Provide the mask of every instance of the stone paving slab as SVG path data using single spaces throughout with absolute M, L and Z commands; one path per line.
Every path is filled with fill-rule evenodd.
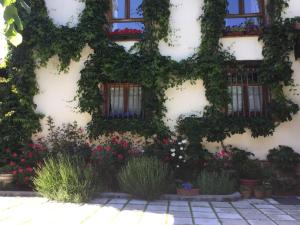
M 0 225 L 247 225 L 300 225 L 300 205 L 282 205 L 271 199 L 261 200 L 257 199 L 243 200 L 232 202 L 220 202 L 163 200 L 147 202 L 142 200 L 119 198 L 97 198 L 86 204 L 59 203 L 38 197 L 0 197 Z

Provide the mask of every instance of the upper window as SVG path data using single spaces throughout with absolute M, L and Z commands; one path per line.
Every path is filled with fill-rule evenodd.
M 268 90 L 261 82 L 258 75 L 257 66 L 252 64 L 246 64 L 239 68 L 230 68 L 228 72 L 228 84 L 229 82 L 228 91 L 232 101 L 228 104 L 227 111 L 228 115 L 241 116 L 247 117 L 256 116 L 264 116 L 267 112 L 267 106 L 270 101 Z
M 260 29 L 260 25 L 262 24 L 263 16 L 263 0 L 227 0 L 228 4 L 227 9 L 227 15 L 225 19 L 225 24 L 226 28 L 224 32 L 225 35 L 245 35 L 258 34 Z
M 113 38 L 117 36 L 122 39 L 123 38 L 127 39 L 128 38 L 137 38 L 143 33 L 144 27 L 142 11 L 140 7 L 142 3 L 142 0 L 111 0 L 111 27 L 110 34 Z
M 125 83 L 107 83 L 101 86 L 102 92 L 104 98 L 103 111 L 104 116 L 108 118 L 142 118 L 142 88 L 139 84 Z

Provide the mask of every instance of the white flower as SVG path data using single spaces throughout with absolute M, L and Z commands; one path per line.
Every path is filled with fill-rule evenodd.
M 182 159 L 184 157 L 180 155 L 179 158 L 180 159 Z
M 171 155 L 172 157 L 176 157 L 174 156 L 177 154 L 173 153 Z
M 179 165 L 178 165 L 175 167 L 179 168 Z
M 184 144 L 187 143 L 187 140 L 182 140 L 183 145 Z
M 182 147 L 180 147 L 180 150 L 184 150 L 184 148 Z
M 178 145 L 181 145 L 182 143 L 183 142 L 178 142 Z
M 186 161 L 187 160 L 183 160 L 184 164 Z
M 174 152 L 175 152 L 175 149 L 172 149 L 169 151 Z

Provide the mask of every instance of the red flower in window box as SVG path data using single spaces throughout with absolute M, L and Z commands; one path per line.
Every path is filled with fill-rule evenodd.
M 143 32 L 143 30 L 133 29 L 126 28 L 124 29 L 117 29 L 113 31 L 110 32 L 109 35 L 134 35 L 142 34 Z
M 109 34 L 108 34 L 112 40 L 117 40 L 122 39 L 120 40 L 129 39 L 136 39 L 141 38 L 142 33 L 143 35 L 143 30 L 134 29 L 130 29 L 126 28 L 124 29 L 119 29 L 109 32 Z
M 19 168 L 18 171 L 19 173 L 23 173 L 24 172 L 23 168 Z
M 13 170 L 12 173 L 13 175 L 17 175 L 17 171 L 15 170 Z
M 30 173 L 32 173 L 33 172 L 33 168 L 29 167 L 27 167 L 26 170 Z
M 12 157 L 16 158 L 18 156 L 17 153 L 14 153 L 13 152 Z
M 97 151 L 99 151 L 99 152 L 103 150 L 103 147 L 101 146 L 97 146 Z

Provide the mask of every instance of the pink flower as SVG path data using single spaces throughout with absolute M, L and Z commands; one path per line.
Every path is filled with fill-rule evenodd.
M 27 183 L 30 181 L 30 178 L 27 176 L 24 177 L 24 182 Z
M 122 144 L 123 148 L 127 148 L 128 146 L 128 142 L 127 141 L 123 141 Z
M 15 171 L 14 169 L 12 172 L 13 175 L 16 175 L 17 173 L 16 169 Z
M 29 167 L 27 167 L 26 170 L 30 173 L 32 173 L 33 172 L 33 168 Z
M 13 153 L 12 156 L 13 157 L 17 157 L 18 156 L 17 153 Z
M 97 149 L 99 152 L 103 150 L 103 147 L 101 146 L 97 146 Z
M 117 157 L 118 159 L 123 160 L 124 158 L 125 157 L 121 154 L 118 154 Z
M 108 146 L 105 148 L 108 153 L 111 149 L 111 148 L 112 147 Z
M 5 152 L 8 153 L 10 152 L 10 149 L 9 148 L 5 148 Z
M 26 160 L 23 158 L 19 161 L 21 161 L 21 163 L 25 163 Z
M 28 157 L 31 158 L 33 157 L 33 153 L 32 152 L 28 152 Z
M 16 163 L 12 161 L 10 161 L 9 165 L 12 166 L 16 166 Z
M 18 171 L 19 173 L 23 173 L 24 172 L 23 168 L 19 168 Z

